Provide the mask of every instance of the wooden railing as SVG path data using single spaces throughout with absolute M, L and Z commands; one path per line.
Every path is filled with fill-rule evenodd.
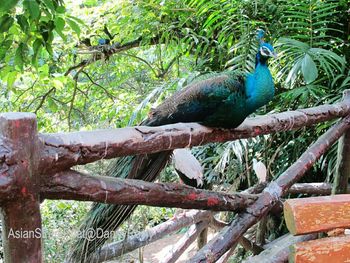
M 344 145 L 348 145 L 348 134 L 347 130 L 350 126 L 350 95 L 346 91 L 343 101 L 333 105 L 328 105 L 247 119 L 240 127 L 230 130 L 208 128 L 194 123 L 169 125 L 158 127 L 135 127 L 101 131 L 47 134 L 37 134 L 36 115 L 28 113 L 4 113 L 0 115 L 0 202 L 3 218 L 3 243 L 6 262 L 42 262 L 42 245 L 41 235 L 27 235 L 41 232 L 40 202 L 45 199 L 63 199 L 100 202 L 114 204 L 139 204 L 188 208 L 222 211 L 235 211 L 239 213 L 235 220 L 221 231 L 219 235 L 196 254 L 189 262 L 223 262 L 228 254 L 223 255 L 235 246 L 236 242 L 245 242 L 243 234 L 269 212 L 290 189 L 329 147 L 345 133 Z M 244 193 L 231 194 L 201 190 L 175 184 L 148 183 L 135 180 L 125 180 L 100 176 L 91 176 L 71 170 L 72 166 L 120 156 L 157 152 L 165 150 L 195 146 L 211 142 L 220 142 L 301 128 L 340 117 L 344 117 L 323 135 L 290 167 L 275 181 L 271 182 L 265 189 L 259 186 Z M 94 255 L 94 260 L 100 262 L 117 255 L 112 253 L 109 245 Z M 339 173 L 339 185 L 344 185 L 346 175 Z M 199 215 L 203 211 L 195 211 L 193 217 Z M 195 226 L 203 229 L 203 224 Z M 194 230 L 193 235 L 199 232 Z
M 349 262 L 350 258 L 350 237 L 349 233 L 345 233 L 345 229 L 350 228 L 350 194 L 322 197 L 313 197 L 287 200 L 284 205 L 284 214 L 288 229 L 293 235 L 303 235 L 313 233 L 327 233 L 328 237 L 315 240 L 298 243 L 292 246 L 289 258 L 290 262 L 300 263 L 325 262 L 332 262 L 336 263 Z

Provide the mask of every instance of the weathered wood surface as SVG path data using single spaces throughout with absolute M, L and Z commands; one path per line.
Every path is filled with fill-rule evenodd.
M 136 204 L 171 207 L 186 208 L 192 208 L 217 211 L 241 211 L 251 204 L 257 199 L 256 195 L 238 193 L 230 194 L 222 192 L 217 192 L 198 189 L 184 185 L 171 183 L 151 183 L 140 180 L 113 178 L 115 177 L 93 176 L 80 173 L 76 171 L 71 170 L 55 174 L 42 187 L 42 197 L 50 199 L 63 199 L 72 200 L 91 201 L 114 204 L 121 204 L 125 205 Z
M 299 194 L 318 195 L 331 195 L 333 185 L 329 183 L 297 183 L 293 185 L 292 185 L 290 189 L 288 191 L 289 194 Z M 347 193 L 350 193 L 350 191 L 347 191 Z M 350 189 L 350 187 L 347 188 Z
M 336 228 L 345 228 L 350 227 L 350 194 L 345 194 L 343 195 L 338 195 L 319 197 L 315 197 L 292 199 L 287 200 L 284 204 L 284 214 L 286 223 L 289 231 L 294 235 L 318 232 L 322 232 Z
M 310 126 L 328 120 L 348 115 L 350 112 L 350 101 L 343 101 L 339 103 L 331 105 L 324 105 L 312 108 L 286 112 L 251 118 L 246 119 L 243 124 L 237 128 L 232 130 L 226 129 L 216 129 L 210 128 L 194 123 L 181 123 L 156 127 L 147 127 L 143 126 L 135 127 L 130 127 L 112 130 L 89 131 L 81 132 L 49 134 L 41 134 L 40 139 L 45 147 L 43 148 L 42 157 L 40 168 L 43 172 L 61 171 L 69 168 L 75 165 L 84 164 L 98 160 L 112 158 L 120 156 L 131 155 L 156 152 L 205 144 L 211 142 L 221 142 L 243 138 L 254 137 L 260 135 L 296 129 L 306 126 Z
M 5 188 L 11 190 L 8 201 L 2 204 L 1 215 L 2 213 L 2 225 L 3 243 L 5 262 L 22 263 L 38 263 L 42 262 L 41 225 L 40 206 L 38 190 L 38 178 L 33 175 L 38 163 L 37 132 L 36 118 L 34 114 L 26 113 L 7 113 L 5 114 L 0 114 L 0 137 L 2 137 L 0 148 L 5 149 L 5 156 L 0 156 L 0 165 L 1 181 L 5 186 L 12 181 L 12 184 Z M 8 181 L 3 177 L 9 177 Z M 12 152 L 8 152 L 10 148 Z
M 350 126 L 350 117 L 346 117 L 329 129 L 326 133 L 319 137 L 317 141 L 304 153 L 301 156 L 298 160 L 283 173 L 280 176 L 277 180 L 269 184 L 269 185 L 263 192 L 255 203 L 247 208 L 245 212 L 238 214 L 236 218 L 229 227 L 224 228 L 217 236 L 204 247 L 192 258 L 188 262 L 194 263 L 197 262 L 214 262 L 219 259 L 222 255 L 238 242 L 240 237 L 252 226 L 258 222 L 262 216 L 266 215 L 278 201 L 280 197 L 287 193 L 289 188 L 301 178 L 305 173 L 326 151 Z
M 175 244 L 173 246 L 167 255 L 163 256 L 165 257 L 159 262 L 162 263 L 175 263 L 176 261 L 185 251 L 196 239 L 204 229 L 208 226 L 208 222 L 199 222 L 198 224 L 192 225 L 182 238 Z
M 255 256 L 249 257 L 241 263 L 281 263 L 288 262 L 288 258 L 290 251 L 290 246 L 300 242 L 316 239 L 318 234 L 311 234 L 300 236 L 294 236 L 290 234 L 287 234 L 283 236 L 264 246 L 264 251 L 259 254 Z
M 341 237 L 331 237 L 298 243 L 291 247 L 291 251 L 289 257 L 289 262 L 292 263 L 341 263 L 350 262 L 350 236 L 343 236 Z
M 106 245 L 101 249 L 96 251 L 92 259 L 87 260 L 92 263 L 98 263 L 110 260 L 153 242 L 181 229 L 181 228 L 186 227 L 201 221 L 209 221 L 213 214 L 209 211 L 190 210 L 175 216 L 167 221 L 147 230 L 139 233 L 132 236 L 129 236 L 124 240 Z

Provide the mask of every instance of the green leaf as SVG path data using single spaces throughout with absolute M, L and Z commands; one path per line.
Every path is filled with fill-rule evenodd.
M 55 7 L 52 1 L 53 0 L 42 0 L 45 4 L 51 11 L 55 12 Z
M 32 59 L 32 63 L 35 64 L 36 64 L 37 60 L 37 55 L 38 57 L 39 52 L 42 47 L 43 44 L 41 39 L 36 39 L 33 44 L 33 49 L 34 53 Z
M 64 28 L 65 27 L 65 23 L 64 19 L 60 17 L 56 17 L 54 22 L 56 31 L 57 31 L 57 30 L 61 32 Z
M 56 12 L 61 14 L 65 13 L 66 10 L 65 7 L 61 6 L 59 6 L 56 8 Z
M 4 13 L 9 11 L 10 10 L 17 4 L 19 0 L 2 0 L 0 6 L 0 13 Z
M 56 17 L 54 22 L 55 26 L 55 30 L 63 40 L 66 40 L 66 37 L 63 32 L 65 26 L 65 22 L 63 18 L 59 17 Z
M 46 49 L 51 56 L 53 55 L 53 51 L 52 47 L 50 43 L 46 43 Z
M 304 77 L 306 83 L 309 84 L 314 81 L 317 77 L 318 75 L 318 71 L 315 63 L 309 54 L 306 54 L 302 61 L 301 66 L 302 73 Z
M 53 99 L 49 97 L 48 100 L 48 105 L 51 111 L 53 112 L 57 112 L 59 109 L 58 105 L 57 105 Z
M 17 72 L 15 71 L 11 72 L 9 72 L 7 76 L 7 82 L 8 88 L 12 88 L 15 81 L 16 81 L 17 77 Z
M 29 12 L 30 16 L 34 19 L 38 19 L 40 15 L 41 12 L 40 11 L 39 4 L 34 0 L 24 0 L 23 5 Z
M 11 39 L 7 39 L 9 40 L 6 40 L 0 43 L 1 48 L 0 49 L 0 60 L 4 59 L 8 50 L 11 46 L 13 42 L 13 40 Z
M 67 22 L 74 32 L 79 36 L 81 31 L 81 30 L 78 24 L 74 21 L 68 18 L 67 17 Z
M 57 79 L 53 79 L 53 80 L 52 82 L 54 87 L 58 89 L 56 90 L 60 90 L 64 88 L 64 84 L 62 83 L 63 82 Z
M 14 21 L 13 17 L 12 17 L 7 14 L 3 15 L 0 19 L 0 33 L 2 33 L 8 31 L 9 29 L 12 25 Z
M 97 6 L 98 2 L 97 0 L 85 0 L 84 3 L 84 5 L 90 7 Z
M 28 55 L 28 46 L 24 43 L 20 43 L 15 53 L 15 57 L 14 61 L 16 66 L 18 66 L 22 71 L 25 62 Z
M 27 32 L 28 28 L 29 28 L 29 24 L 26 17 L 23 15 L 18 15 L 16 16 L 17 22 L 20 26 L 23 32 Z

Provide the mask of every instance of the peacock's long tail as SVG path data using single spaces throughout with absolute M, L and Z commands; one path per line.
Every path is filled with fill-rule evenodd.
M 87 238 L 86 234 L 90 231 L 99 231 L 103 230 L 103 233 L 111 233 L 116 230 L 124 222 L 128 219 L 137 206 L 135 205 L 112 205 L 97 203 L 96 202 L 86 216 L 85 219 L 80 228 L 79 234 L 73 246 L 69 257 L 68 262 L 88 262 L 91 255 L 100 248 L 102 247 L 107 240 L 108 235 L 99 235 L 93 238 Z M 148 155 L 128 156 L 119 158 L 112 162 L 107 172 L 107 175 L 115 177 L 133 179 L 138 179 L 151 182 L 154 181 L 169 161 L 172 151 L 167 151 Z

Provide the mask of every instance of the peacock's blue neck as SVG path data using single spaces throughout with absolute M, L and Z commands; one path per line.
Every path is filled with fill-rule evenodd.
M 248 114 L 252 113 L 257 109 L 266 104 L 273 98 L 274 94 L 274 85 L 273 81 L 272 76 L 268 67 L 266 60 L 262 61 L 257 60 L 256 67 L 254 73 L 248 75 L 246 79 L 245 87 L 246 87 L 247 100 L 246 102 Z

